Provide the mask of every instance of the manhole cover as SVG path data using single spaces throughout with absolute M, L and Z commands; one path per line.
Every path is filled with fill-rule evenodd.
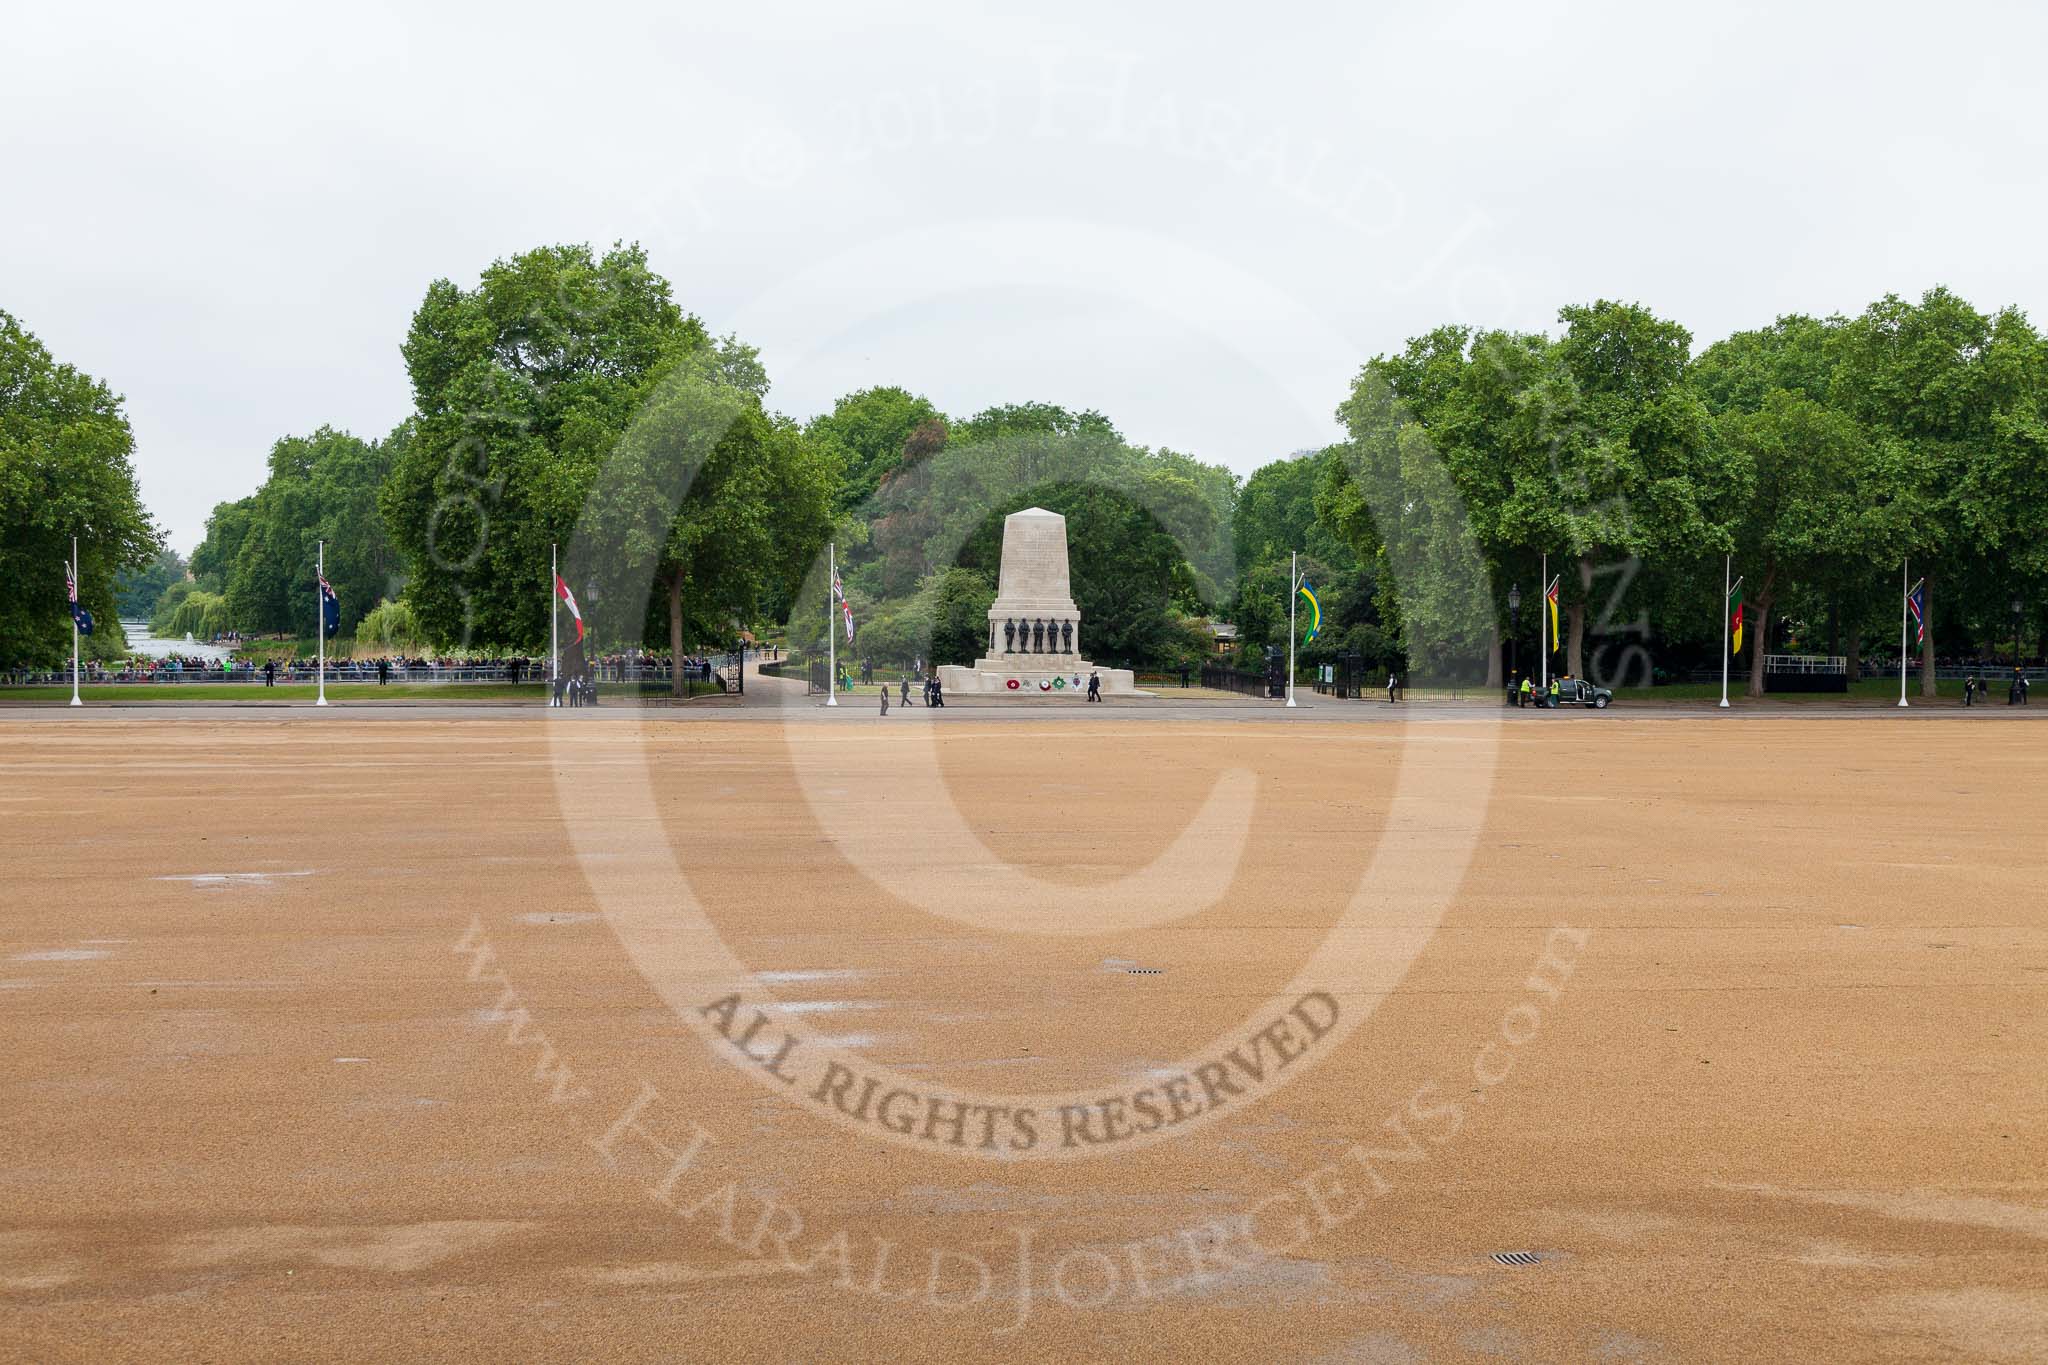
M 1514 1266 L 1528 1266 L 1538 1264 L 1541 1259 L 1539 1254 L 1527 1251 L 1505 1251 L 1493 1253 L 1492 1259 L 1499 1264 Z

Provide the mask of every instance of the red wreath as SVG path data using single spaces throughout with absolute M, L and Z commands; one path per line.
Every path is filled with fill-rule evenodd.
M 1041 680 L 1039 684 L 1042 691 L 1051 691 L 1051 683 L 1046 680 Z
M 1016 690 L 1021 686 L 1017 679 L 1013 678 L 1006 681 L 1006 687 L 1011 690 Z

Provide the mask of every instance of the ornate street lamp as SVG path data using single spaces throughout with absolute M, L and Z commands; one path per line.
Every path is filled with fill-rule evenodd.
M 1518 651 L 1519 611 L 1521 600 L 1518 584 L 1511 586 L 1508 600 L 1511 616 L 1511 626 L 1510 639 L 1511 659 L 1508 682 L 1511 693 L 1519 686 Z

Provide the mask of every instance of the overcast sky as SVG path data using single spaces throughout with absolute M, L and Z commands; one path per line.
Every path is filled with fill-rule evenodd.
M 687 310 L 762 347 L 778 409 L 805 418 L 860 386 L 901 383 L 955 414 L 1028 398 L 1102 409 L 1134 441 L 1188 451 L 1242 471 L 1337 434 L 1331 413 L 1360 362 L 1439 322 L 1546 328 L 1562 304 L 1605 296 L 1641 301 L 1689 326 L 1698 345 L 1789 311 L 1855 311 L 1877 296 L 1947 283 L 1983 307 L 2014 303 L 2040 317 L 2048 278 L 2048 105 L 2041 68 L 2048 23 L 2023 7 L 1505 5 L 1021 7 L 1002 15 L 871 2 L 819 5 L 493 5 L 417 18 L 410 6 L 11 6 L 0 64 L 0 308 L 127 398 L 145 498 L 181 552 L 196 544 L 211 506 L 254 490 L 273 440 L 327 423 L 374 438 L 406 416 L 411 399 L 398 348 L 424 287 L 541 243 L 640 240 Z

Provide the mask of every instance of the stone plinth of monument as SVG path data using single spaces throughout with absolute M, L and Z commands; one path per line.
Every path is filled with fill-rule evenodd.
M 989 652 L 970 666 L 947 665 L 938 670 L 941 685 L 947 693 L 1022 696 L 1085 696 L 1089 674 L 1099 675 L 1101 694 L 1137 694 L 1131 670 L 1096 668 L 1082 656 L 1082 618 L 1072 597 L 1064 516 L 1036 507 L 1014 513 L 1005 518 L 997 597 L 989 612 Z

